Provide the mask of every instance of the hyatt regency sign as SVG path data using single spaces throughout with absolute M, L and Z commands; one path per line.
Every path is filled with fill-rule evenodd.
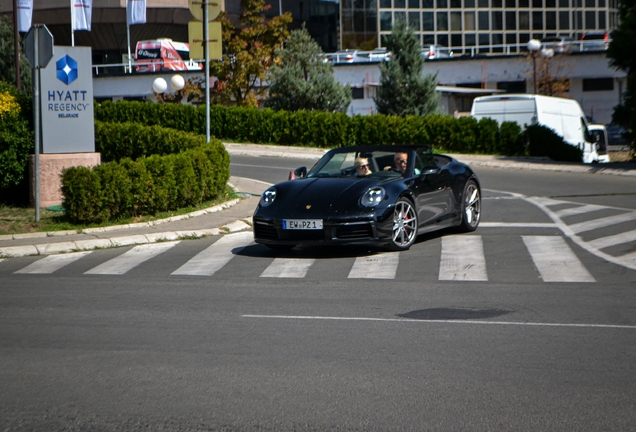
M 42 137 L 42 153 L 82 153 L 95 151 L 94 134 L 93 92 L 92 73 L 92 56 L 90 47 L 73 47 L 55 46 L 54 55 L 47 67 L 41 70 L 41 95 Z

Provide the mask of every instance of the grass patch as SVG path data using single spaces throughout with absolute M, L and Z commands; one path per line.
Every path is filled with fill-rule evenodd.
M 181 215 L 211 207 L 233 199 L 241 198 L 242 195 L 227 187 L 226 190 L 217 199 L 203 202 L 196 206 L 189 207 L 171 211 L 158 213 L 154 215 L 149 215 L 123 219 L 107 222 L 100 224 L 80 225 L 72 224 L 67 220 L 64 212 L 40 209 L 40 222 L 35 223 L 35 208 L 13 207 L 4 206 L 0 204 L 0 235 L 37 232 L 45 232 L 71 230 L 78 231 L 87 228 L 102 227 L 125 224 L 147 222 L 166 218 Z

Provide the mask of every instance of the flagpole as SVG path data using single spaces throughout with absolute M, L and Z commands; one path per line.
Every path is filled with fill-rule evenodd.
M 128 73 L 132 73 L 131 58 L 131 50 L 130 31 L 129 14 L 130 16 L 129 8 L 131 7 L 130 0 L 126 0 L 126 11 L 127 33 L 127 37 L 128 59 Z
M 74 37 L 75 21 L 74 4 L 74 0 L 70 0 L 71 10 L 71 46 L 74 47 Z

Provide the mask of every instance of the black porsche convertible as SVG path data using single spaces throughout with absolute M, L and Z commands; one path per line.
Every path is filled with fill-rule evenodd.
M 480 221 L 481 194 L 479 180 L 470 167 L 448 156 L 436 154 L 427 146 L 361 146 L 337 148 L 329 151 L 308 171 L 304 166 L 290 173 L 290 180 L 272 186 L 263 193 L 253 216 L 254 242 L 266 245 L 273 249 L 287 249 L 297 245 L 377 243 L 393 250 L 406 250 L 413 244 L 419 234 L 449 227 L 455 227 L 464 232 L 475 231 Z

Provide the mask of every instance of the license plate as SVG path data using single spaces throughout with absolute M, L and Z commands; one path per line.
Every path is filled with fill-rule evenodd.
M 323 229 L 323 219 L 286 219 L 282 221 L 282 225 L 284 230 L 318 230 Z

